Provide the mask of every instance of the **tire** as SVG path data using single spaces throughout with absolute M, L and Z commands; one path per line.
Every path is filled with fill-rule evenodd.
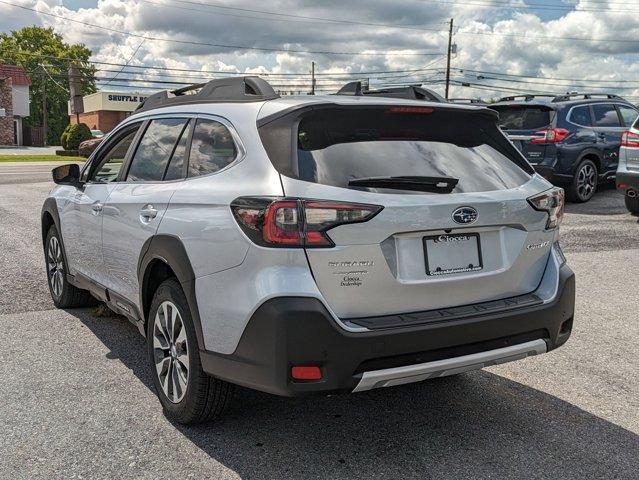
M 597 190 L 598 180 L 598 171 L 594 162 L 588 159 L 584 159 L 579 164 L 575 171 L 575 174 L 572 181 L 567 189 L 567 196 L 570 201 L 578 203 L 583 203 L 589 201 Z
M 149 363 L 156 392 L 167 417 L 181 424 L 195 424 L 213 421 L 222 415 L 232 396 L 233 386 L 227 382 L 208 376 L 202 369 L 195 330 L 187 300 L 179 283 L 174 279 L 168 279 L 160 285 L 154 295 L 147 324 L 147 343 Z M 168 318 L 175 321 L 169 322 L 164 321 Z
M 634 197 L 630 197 L 627 195 L 624 196 L 625 200 L 625 205 L 629 212 L 636 215 L 639 214 L 639 196 Z
M 53 224 L 49 229 L 45 241 L 45 248 L 44 250 L 48 284 L 50 293 L 55 306 L 58 308 L 68 308 L 89 307 L 97 304 L 97 300 L 87 291 L 76 287 L 69 283 L 66 276 L 68 269 L 65 255 L 57 228 Z

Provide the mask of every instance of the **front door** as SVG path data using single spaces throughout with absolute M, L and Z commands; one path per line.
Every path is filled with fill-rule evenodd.
M 138 263 L 146 241 L 156 233 L 170 200 L 180 181 L 185 175 L 185 161 L 189 131 L 189 118 L 156 118 L 149 122 L 133 155 L 123 181 L 116 186 L 105 204 L 102 239 L 106 277 L 105 286 L 111 291 L 124 297 L 135 305 L 139 302 Z
M 71 274 L 81 274 L 102 285 L 105 281 L 102 252 L 102 227 L 104 206 L 109 196 L 115 188 L 115 183 L 120 169 L 124 163 L 128 151 L 132 144 L 137 128 L 132 128 L 118 134 L 96 153 L 91 162 L 87 167 L 86 180 L 83 186 L 76 191 L 62 209 L 61 216 L 62 234 Z

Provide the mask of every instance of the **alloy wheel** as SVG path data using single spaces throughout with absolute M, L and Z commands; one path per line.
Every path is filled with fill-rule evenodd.
M 51 236 L 47 250 L 47 262 L 48 272 L 51 288 L 55 298 L 56 299 L 60 298 L 62 294 L 64 278 L 64 265 L 61 246 L 57 237 L 55 236 Z
M 595 168 L 590 164 L 587 163 L 581 167 L 577 175 L 577 191 L 579 195 L 580 199 L 585 200 L 589 199 L 594 193 L 596 186 L 596 177 L 597 173 Z
M 173 403 L 179 403 L 185 395 L 188 386 L 189 370 L 188 343 L 187 343 L 186 330 L 179 311 L 176 305 L 169 301 L 165 301 L 160 304 L 155 315 L 153 331 L 153 347 L 156 370 L 161 387 L 167 399 Z

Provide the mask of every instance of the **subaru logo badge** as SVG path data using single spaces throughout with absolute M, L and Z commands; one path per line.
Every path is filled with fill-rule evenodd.
M 472 207 L 464 206 L 466 207 L 460 207 L 453 211 L 452 216 L 453 221 L 459 224 L 468 224 L 472 223 L 476 221 L 478 217 L 478 213 L 476 209 Z

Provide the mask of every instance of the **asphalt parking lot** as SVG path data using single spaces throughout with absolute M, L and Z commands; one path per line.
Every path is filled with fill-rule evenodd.
M 469 478 L 636 479 L 639 471 L 639 219 L 628 214 L 617 191 L 607 188 L 586 205 L 570 205 L 562 230 L 562 245 L 577 278 L 577 304 L 573 337 L 564 347 L 549 354 L 456 377 L 359 394 L 307 399 L 284 399 L 239 388 L 227 416 L 212 426 L 188 428 L 167 422 L 153 393 L 142 340 L 134 327 L 120 318 L 97 316 L 91 310 L 54 310 L 47 290 L 41 251 L 39 216 L 42 201 L 52 184 L 41 182 L 40 173 L 12 180 L 0 163 L 0 350 L 0 479 L 69 478 L 253 478 L 385 478 L 456 479 Z

